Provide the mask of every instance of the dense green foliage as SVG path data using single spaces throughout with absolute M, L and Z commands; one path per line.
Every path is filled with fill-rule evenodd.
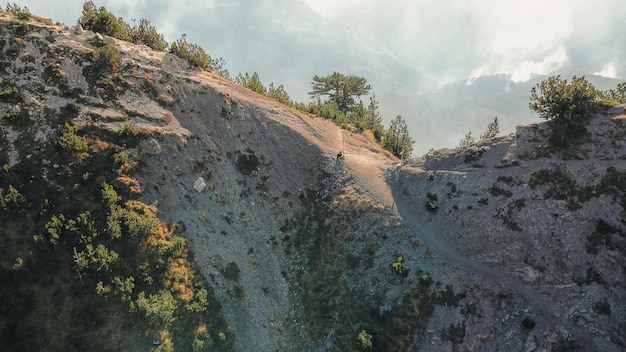
M 187 42 L 185 33 L 181 38 L 177 40 L 170 45 L 170 53 L 175 55 L 188 61 L 192 65 L 199 68 L 204 68 L 208 66 L 211 61 L 211 57 L 206 53 L 202 47 L 196 44 L 190 43 Z
M 121 17 L 116 17 L 104 7 L 97 8 L 93 1 L 88 1 L 83 4 L 83 10 L 82 15 L 79 19 L 79 22 L 84 29 L 107 35 L 121 40 L 130 41 L 130 28 L 128 24 L 124 22 Z
M 275 86 L 273 82 L 266 87 L 263 85 L 257 72 L 255 72 L 251 75 L 246 72 L 245 74 L 239 73 L 235 79 L 235 83 L 251 90 L 259 94 L 264 95 L 281 103 L 288 106 L 295 107 L 293 102 L 284 88 L 283 85 Z
M 65 123 L 64 130 L 59 140 L 59 145 L 65 150 L 71 153 L 81 159 L 88 156 L 87 152 L 88 148 L 87 142 L 84 136 L 80 136 L 76 134 L 77 130 L 75 126 L 70 125 L 69 123 Z
M 68 166 L 54 178 L 54 184 L 48 184 L 47 180 L 37 178 L 38 190 L 29 190 L 28 199 L 17 189 L 25 187 L 21 183 L 14 185 L 10 183 L 37 165 L 45 170 L 51 166 L 31 163 L 43 160 L 37 155 L 12 167 L 5 166 L 5 171 L 0 176 L 0 219 L 11 228 L 21 225 L 25 231 L 12 233 L 0 230 L 3 238 L 17 238 L 32 235 L 32 243 L 23 238 L 16 250 L 12 274 L 0 269 L 0 277 L 15 276 L 19 292 L 23 295 L 30 291 L 18 283 L 38 288 L 44 296 L 48 290 L 41 282 L 41 277 L 53 277 L 58 281 L 55 289 L 63 300 L 65 308 L 99 321 L 111 320 L 122 328 L 127 325 L 117 315 L 128 315 L 124 320 L 144 324 L 141 334 L 150 331 L 165 343 L 184 349 L 191 348 L 193 343 L 202 343 L 203 349 L 227 347 L 227 343 L 219 339 L 218 321 L 209 315 L 216 311 L 202 291 L 205 285 L 194 267 L 185 239 L 176 232 L 177 228 L 160 221 L 148 206 L 134 199 L 124 184 L 115 180 L 117 174 L 109 164 L 112 160 L 119 163 L 128 161 L 128 155 L 122 151 L 110 155 L 120 147 L 109 143 L 111 150 L 98 150 L 89 145 L 91 139 L 67 122 L 60 129 L 59 145 L 72 154 L 50 154 L 54 163 L 63 163 Z M 81 335 L 86 333 L 98 335 L 98 327 L 90 324 L 88 329 L 82 328 L 80 335 L 75 335 L 72 346 L 88 349 L 91 337 Z M 135 334 L 136 329 L 127 326 L 125 333 L 129 336 L 117 336 L 113 339 L 132 350 L 137 350 L 126 343 L 141 343 L 142 337 Z M 76 331 L 77 327 L 65 320 L 57 322 L 61 328 Z M 73 152 L 93 151 L 76 162 Z M 31 350 L 38 350 L 37 340 L 21 345 Z M 198 336 L 195 331 L 200 328 L 212 332 Z M 3 291 L 2 296 L 13 302 L 12 296 Z M 48 324 L 46 317 L 39 317 L 39 322 Z M 66 344 L 61 341 L 50 345 L 58 347 Z M 17 304 L 17 311 L 40 307 L 22 308 Z M 23 317 L 17 318 L 9 314 L 23 325 Z M 101 184 L 97 180 L 112 180 Z M 65 280 L 73 276 L 75 282 Z M 119 311 L 113 315 L 111 309 Z
M 413 141 L 408 132 L 408 128 L 402 116 L 398 115 L 391 123 L 388 129 L 384 130 L 381 117 L 378 111 L 379 104 L 374 93 L 370 96 L 367 108 L 359 98 L 363 95 L 369 94 L 371 87 L 365 78 L 352 75 L 346 75 L 335 72 L 325 77 L 314 76 L 312 84 L 313 89 L 309 94 L 314 98 L 314 102 L 309 105 L 308 112 L 334 121 L 339 125 L 345 128 L 351 125 L 361 130 L 367 130 L 371 131 L 376 141 L 381 143 L 384 148 L 392 152 L 395 156 L 403 158 L 409 157 L 413 149 Z M 327 100 L 322 100 L 321 96 L 327 96 Z
M 79 19 L 79 22 L 84 29 L 91 30 L 95 32 L 104 34 L 118 39 L 148 46 L 154 50 L 163 51 L 167 48 L 168 44 L 164 39 L 163 35 L 157 32 L 156 28 L 146 19 L 140 19 L 139 24 L 132 27 L 120 17 L 116 17 L 104 7 L 97 8 L 93 1 L 88 1 L 83 4 L 83 10 L 82 15 Z
M 227 78 L 229 76 L 228 71 L 224 69 L 225 63 L 222 58 L 214 59 L 204 51 L 204 49 L 199 45 L 187 42 L 185 33 L 180 38 L 170 45 L 170 50 L 169 52 L 187 61 L 191 65 L 195 67 L 205 69 L 214 72 L 216 72 Z
M 362 330 L 358 335 L 358 341 L 360 348 L 365 350 L 370 349 L 374 346 L 372 342 L 373 336 L 366 331 L 367 330 Z
M 105 71 L 117 71 L 120 62 L 122 57 L 122 54 L 113 43 L 107 43 L 97 50 L 93 52 L 93 60 L 96 65 L 100 65 Z
M 408 132 L 408 129 L 406 123 L 401 115 L 399 115 L 391 122 L 390 126 L 385 133 L 383 144 L 384 147 L 392 152 L 396 156 L 402 159 L 409 157 L 413 149 L 413 141 Z
M 336 104 L 340 112 L 347 114 L 357 103 L 355 98 L 368 94 L 371 89 L 365 78 L 353 75 L 345 75 L 338 72 L 335 72 L 329 75 L 321 77 L 316 75 L 313 78 L 312 86 L 313 90 L 308 94 L 315 98 L 320 98 L 323 96 L 328 96 L 327 102 L 331 102 Z
M 472 133 L 471 131 L 467 131 L 469 132 L 460 140 L 458 148 L 465 148 L 470 146 L 476 143 L 476 141 L 474 137 L 473 138 Z

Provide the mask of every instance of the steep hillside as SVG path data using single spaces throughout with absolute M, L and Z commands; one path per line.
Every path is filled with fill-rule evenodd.
M 500 282 L 505 288 L 507 299 L 526 301 L 523 311 L 527 315 L 554 321 L 573 339 L 572 347 L 586 339 L 594 350 L 623 350 L 626 346 L 623 336 L 626 328 L 625 317 L 626 229 L 626 108 L 620 106 L 608 110 L 593 118 L 587 126 L 589 135 L 584 143 L 562 151 L 555 150 L 548 145 L 550 130 L 547 124 L 518 126 L 515 135 L 502 137 L 466 149 L 432 151 L 393 174 L 394 192 L 397 202 L 410 204 L 406 209 L 416 215 L 416 226 L 423 229 L 425 242 L 438 249 L 452 262 L 462 265 L 470 272 L 483 277 L 483 284 L 492 281 Z M 466 323 L 468 333 L 477 327 Z M 532 344 L 540 344 L 536 336 Z M 608 344 L 599 343 L 604 338 Z
M 195 70 L 178 57 L 86 31 L 0 15 L 0 67 L 4 70 L 0 90 L 0 161 L 4 168 L 0 174 L 0 338 L 1 350 L 214 351 L 310 351 L 511 350 L 537 351 L 592 350 L 615 351 L 624 350 L 624 143 L 623 108 L 616 108 L 592 120 L 590 141 L 565 155 L 545 149 L 546 125 L 520 127 L 515 136 L 502 137 L 466 150 L 436 151 L 403 164 L 374 143 L 367 131 L 344 130 L 326 120 L 301 114 L 209 72 Z

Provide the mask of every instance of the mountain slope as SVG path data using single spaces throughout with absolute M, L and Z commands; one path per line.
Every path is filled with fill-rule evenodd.
M 591 121 L 591 141 L 567 155 L 551 154 L 545 147 L 546 125 L 520 127 L 516 135 L 498 138 L 466 150 L 436 151 L 403 164 L 377 146 L 367 132 L 341 129 L 327 120 L 301 114 L 208 72 L 194 70 L 178 57 L 89 32 L 18 20 L 3 14 L 0 18 L 0 59 L 4 73 L 0 94 L 0 138 L 2 238 L 0 328 L 4 350 L 250 350 L 404 351 L 409 350 L 619 350 L 624 348 L 623 175 L 624 143 L 623 111 L 617 108 Z
M 403 199 L 421 199 L 408 208 L 418 214 L 417 220 L 428 242 L 453 262 L 484 278 L 481 283 L 498 282 L 524 302 L 524 313 L 532 315 L 537 325 L 539 319 L 551 320 L 564 328 L 583 350 L 618 350 L 624 347 L 623 333 L 625 253 L 625 198 L 626 172 L 623 161 L 626 156 L 624 106 L 610 109 L 591 120 L 586 129 L 590 134 L 585 143 L 562 152 L 555 152 L 546 144 L 551 131 L 546 124 L 518 126 L 515 135 L 503 137 L 465 149 L 433 151 L 411 162 L 407 168 L 394 174 L 397 179 L 394 194 Z

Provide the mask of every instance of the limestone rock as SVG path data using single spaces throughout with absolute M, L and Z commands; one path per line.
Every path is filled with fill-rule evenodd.
M 201 193 L 204 188 L 206 187 L 206 183 L 204 181 L 202 177 L 198 177 L 193 186 L 194 189 L 199 193 Z

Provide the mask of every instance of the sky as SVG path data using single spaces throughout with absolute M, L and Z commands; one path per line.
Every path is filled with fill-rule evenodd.
M 623 38 L 626 9 L 622 0 L 536 0 L 514 1 L 488 0 L 398 0 L 390 1 L 368 0 L 94 0 L 96 6 L 102 6 L 129 22 L 133 19 L 147 18 L 171 43 L 185 33 L 188 41 L 199 44 L 213 57 L 222 57 L 232 77 L 241 72 L 258 72 L 264 84 L 282 84 L 294 100 L 308 102 L 311 79 L 314 75 L 326 75 L 335 71 L 363 76 L 370 82 L 379 101 L 384 120 L 389 121 L 399 113 L 405 118 L 416 141 L 416 152 L 427 150 L 428 145 L 448 147 L 472 128 L 478 136 L 478 128 L 493 120 L 493 114 L 500 115 L 506 132 L 511 132 L 516 122 L 531 122 L 526 91 L 519 108 L 523 113 L 501 111 L 490 106 L 487 97 L 478 107 L 475 98 L 476 82 L 503 90 L 528 89 L 529 82 L 553 74 L 599 75 L 623 80 L 626 76 L 626 42 Z M 29 8 L 31 12 L 72 26 L 81 15 L 83 0 L 22 0 L 15 3 Z M 468 105 L 459 111 L 457 96 L 440 98 L 443 91 L 465 94 Z M 429 120 L 439 120 L 444 128 L 433 136 L 432 131 L 423 131 L 423 127 L 442 129 Z

